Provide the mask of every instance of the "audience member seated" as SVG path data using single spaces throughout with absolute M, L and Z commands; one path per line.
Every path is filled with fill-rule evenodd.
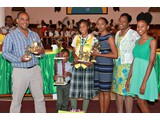
M 93 31 L 97 29 L 96 27 L 96 23 L 94 22 L 92 22 L 91 25 L 91 31 Z
M 52 25 L 50 26 L 51 28 L 52 36 L 57 37 L 59 37 L 60 36 L 58 31 L 56 29 L 56 25 Z
M 2 34 L 6 34 L 10 32 L 10 31 L 15 29 L 16 28 L 13 24 L 13 20 L 12 16 L 9 16 L 9 15 L 5 17 L 5 26 L 2 26 L 0 29 L 0 33 Z
M 47 25 L 45 21 L 43 20 L 41 20 L 41 24 L 36 27 L 41 28 L 42 28 L 42 32 L 43 36 L 45 31 L 46 31 L 47 27 L 46 28 Z
M 49 20 L 49 24 L 50 26 L 53 25 L 52 20 Z
M 91 23 L 91 29 L 90 27 L 91 31 L 90 31 L 96 38 L 98 35 L 98 29 L 96 27 L 96 23 L 94 22 Z
M 73 30 L 71 31 L 71 35 L 72 39 L 73 39 L 75 35 L 79 34 L 78 29 L 76 26 L 73 26 Z
M 76 27 L 75 23 L 75 20 L 72 20 L 70 24 L 70 27 L 72 30 L 75 25 Z
M 66 25 L 62 25 L 62 28 L 60 32 L 60 36 L 63 37 L 71 37 L 69 30 L 68 30 Z
M 52 33 L 50 25 L 46 25 L 46 30 L 44 32 L 44 36 L 50 37 L 53 36 L 53 33 Z M 45 44 L 49 44 L 47 43 L 51 44 L 51 38 L 43 38 L 44 45 Z
M 111 31 L 114 29 L 115 29 L 115 24 L 113 19 L 111 19 L 110 22 L 109 27 L 110 25 Z
M 71 28 L 71 24 L 69 20 L 67 22 L 67 28 L 70 29 Z
M 57 25 L 57 29 L 60 33 L 61 28 L 62 30 L 62 25 L 63 25 L 61 21 L 58 21 Z
M 41 20 L 41 23 L 36 27 L 39 28 L 44 28 L 42 27 L 47 25 L 45 21 L 43 20 Z
M 46 30 L 44 32 L 44 36 L 51 36 L 49 37 L 53 36 L 53 33 L 52 33 L 50 25 L 46 25 Z
M 44 36 L 47 36 L 49 38 L 43 38 L 43 43 L 45 44 L 49 43 L 50 45 L 53 44 L 54 41 L 56 37 L 59 37 L 59 33 L 56 29 L 56 26 L 54 25 L 47 25 L 46 31 L 44 32 Z

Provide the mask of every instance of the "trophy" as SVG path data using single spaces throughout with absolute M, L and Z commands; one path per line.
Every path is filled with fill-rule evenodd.
M 79 58 L 78 62 L 84 63 L 87 62 L 96 62 L 95 57 L 96 56 L 91 56 L 91 52 L 92 53 L 95 51 L 99 52 L 100 46 L 99 42 L 97 41 L 99 40 L 94 40 L 96 41 L 92 47 L 91 50 L 88 51 L 84 50 L 83 51 L 83 46 L 85 45 L 81 44 L 80 47 L 79 54 Z
M 26 54 L 25 60 L 28 60 L 32 58 L 30 54 L 31 53 L 30 48 L 29 46 L 26 47 L 25 56 Z
M 83 46 L 82 45 L 80 46 L 79 57 L 81 61 L 84 55 L 82 54 L 84 54 L 83 50 Z
M 54 58 L 54 63 L 55 75 L 57 75 L 57 77 L 54 83 L 54 85 L 66 85 L 67 83 L 65 80 L 65 63 L 64 59 L 66 58 L 62 57 L 63 56 L 62 52 L 60 52 L 56 55 L 58 56 Z M 57 68 L 59 67 L 58 64 L 58 63 L 62 63 L 62 64 L 61 68 Z M 61 73 L 63 74 L 60 74 Z
M 52 50 L 54 53 L 55 55 L 58 51 L 58 46 L 55 44 L 53 44 L 52 46 L 51 44 Z
M 60 37 L 59 36 L 56 40 L 56 44 L 58 48 L 58 52 L 59 52 L 63 49 L 62 45 L 63 41 L 62 43 L 62 38 Z
M 93 51 L 100 52 L 99 49 L 100 51 L 100 46 L 99 42 L 95 42 L 92 48 L 91 53 L 95 52 Z M 95 57 L 97 56 L 92 56 L 91 62 L 96 62 Z
M 83 45 L 80 46 L 79 54 L 79 58 L 78 62 L 82 63 L 86 62 L 90 62 L 90 52 L 86 51 L 87 52 L 83 51 Z
M 40 49 L 41 43 L 40 41 L 39 43 L 35 41 L 33 42 L 32 43 L 30 48 L 31 54 L 32 52 L 35 56 L 36 57 L 40 57 L 38 54 L 38 50 Z
M 84 58 L 83 57 L 84 61 L 89 62 L 90 60 L 90 52 L 84 52 L 83 56 Z

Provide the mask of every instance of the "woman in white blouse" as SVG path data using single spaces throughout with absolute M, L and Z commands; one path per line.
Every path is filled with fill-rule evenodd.
M 123 111 L 123 98 L 125 101 L 126 112 L 130 113 L 131 111 L 132 113 L 133 99 L 127 92 L 125 86 L 128 75 L 133 58 L 132 51 L 135 45 L 136 40 L 138 40 L 140 36 L 139 35 L 137 32 L 131 29 L 130 29 L 129 25 L 132 19 L 132 17 L 127 13 L 123 13 L 120 17 L 119 19 L 118 26 L 119 31 L 116 33 L 115 40 L 118 52 L 118 57 L 114 62 L 114 76 L 112 84 L 112 90 L 115 94 L 117 108 L 117 112 L 120 113 L 124 112 Z

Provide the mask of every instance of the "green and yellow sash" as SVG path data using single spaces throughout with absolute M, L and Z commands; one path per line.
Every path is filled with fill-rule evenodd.
M 90 38 L 87 39 L 83 46 L 83 52 L 86 53 L 90 53 L 92 48 L 93 36 L 90 35 Z M 77 35 L 76 40 L 77 38 L 76 42 L 76 46 L 75 51 L 76 51 L 76 55 L 79 57 L 80 46 L 81 44 L 81 39 L 80 35 Z M 87 66 L 84 64 L 82 63 L 78 63 L 80 64 L 75 64 L 75 67 L 78 68 L 81 66 L 85 69 Z M 84 57 L 81 59 L 86 61 L 84 58 Z M 89 60 L 88 61 L 89 63 Z

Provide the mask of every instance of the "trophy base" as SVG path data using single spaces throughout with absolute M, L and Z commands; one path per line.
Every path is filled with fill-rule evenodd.
M 55 82 L 54 85 L 66 85 L 67 83 L 63 81 L 61 82 Z
M 31 56 L 27 56 L 29 57 L 25 57 L 25 60 L 30 60 L 31 58 Z
M 96 60 L 92 60 L 90 61 L 96 63 Z
M 35 51 L 30 53 L 34 54 L 35 57 L 41 57 L 40 53 L 39 55 L 37 51 Z
M 40 58 L 42 56 L 40 55 L 36 55 L 34 56 Z
M 64 57 L 56 57 L 53 59 L 58 60 L 64 60 L 66 58 Z
M 37 54 L 39 53 L 35 51 L 35 52 L 32 53 Z
M 80 63 L 89 63 L 89 61 L 79 60 L 77 61 Z

